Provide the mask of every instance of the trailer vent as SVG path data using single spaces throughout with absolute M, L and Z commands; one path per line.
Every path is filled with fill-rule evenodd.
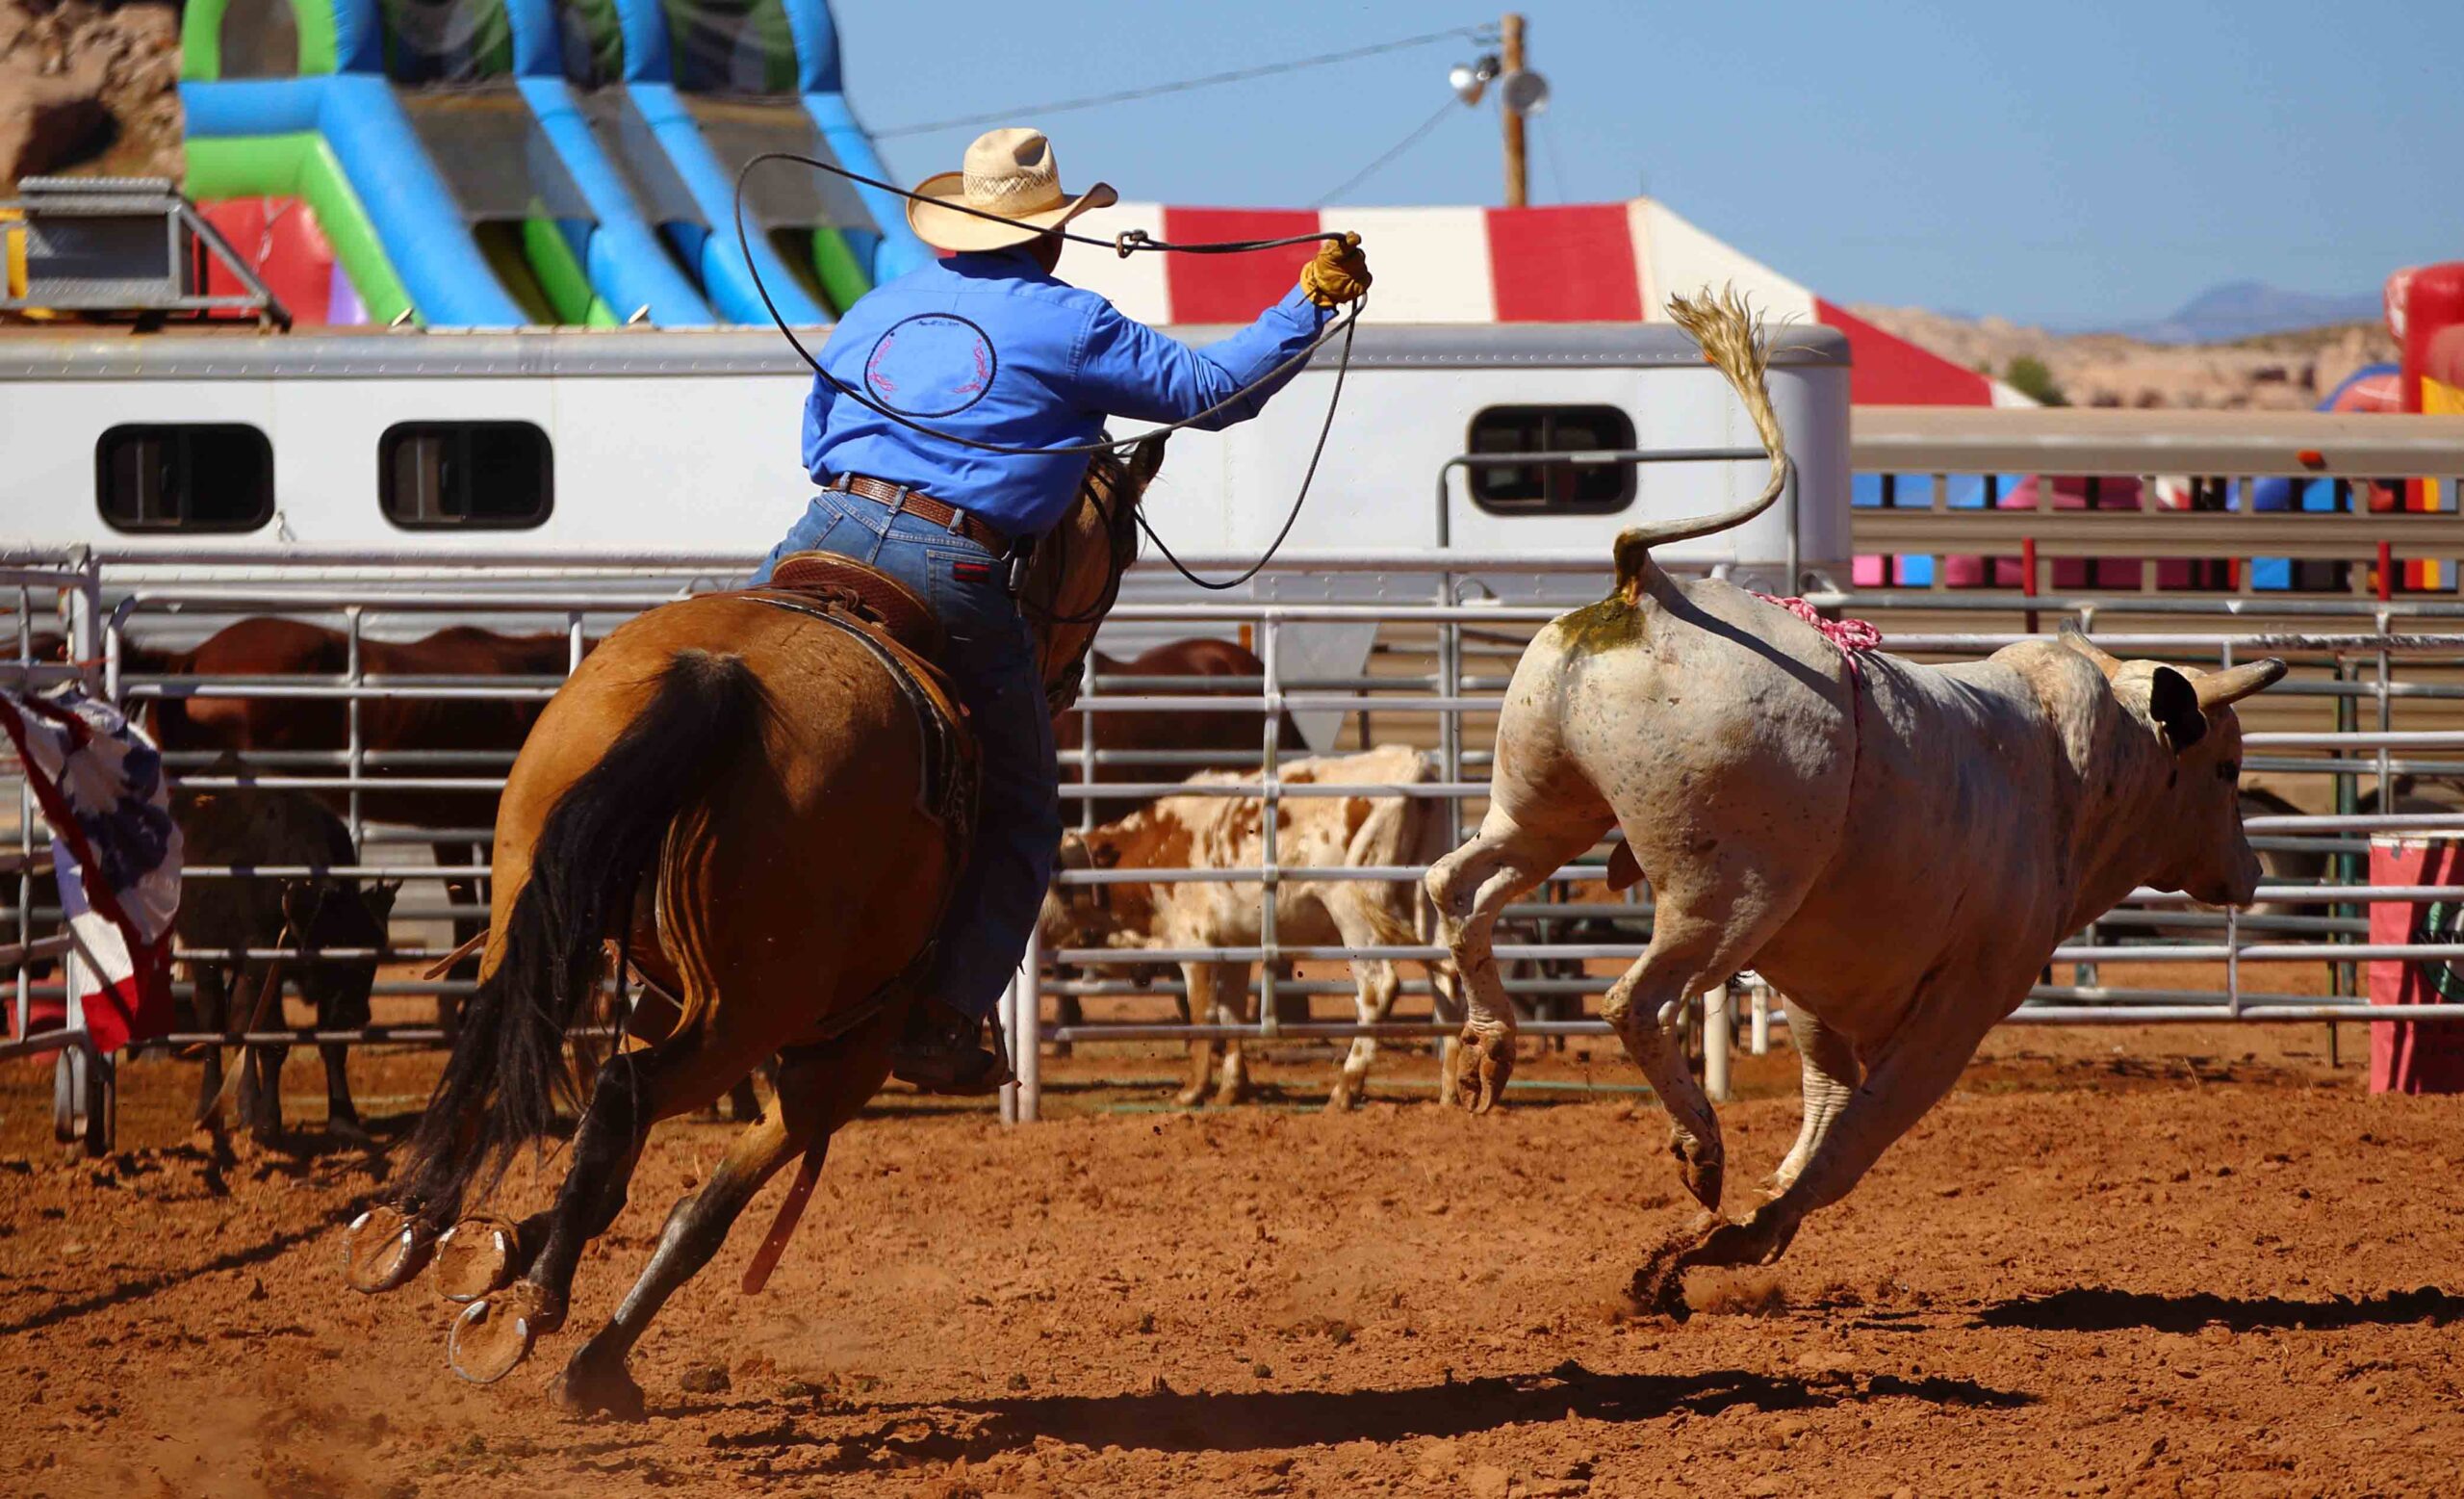
M 539 426 L 526 422 L 483 421 L 452 423 L 404 423 L 388 428 L 379 443 L 379 493 L 384 515 L 396 526 L 415 530 L 437 529 L 522 530 L 543 525 L 552 508 L 552 458 L 549 438 Z
M 150 424 L 113 426 L 98 439 L 95 451 L 96 503 L 103 521 L 118 531 L 236 532 L 256 530 L 272 518 L 274 504 L 270 444 L 262 429 L 244 424 Z
M 1504 515 L 1553 514 L 1606 514 L 1626 509 L 1636 493 L 1633 466 L 1615 462 L 1477 466 L 1469 469 L 1472 498 L 1482 510 Z M 1475 454 L 1527 454 L 1613 452 L 1634 448 L 1635 428 L 1629 413 L 1610 405 L 1502 405 L 1484 408 L 1472 419 L 1467 451 Z

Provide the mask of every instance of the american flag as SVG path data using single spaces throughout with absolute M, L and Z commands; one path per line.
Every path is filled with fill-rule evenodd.
M 109 1050 L 171 1031 L 170 951 L 180 891 L 181 833 L 170 813 L 160 753 L 117 710 L 73 689 L 41 697 L 0 691 L 0 719 L 49 828 L 64 917 L 76 943 L 75 953 L 96 982 L 84 998 L 84 1021 L 97 1047 Z

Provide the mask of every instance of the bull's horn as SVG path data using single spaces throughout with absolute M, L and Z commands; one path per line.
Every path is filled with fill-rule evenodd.
M 2123 664 L 2121 660 L 2093 643 L 2075 623 L 2066 620 L 2061 625 L 2058 633 L 2061 643 L 2093 662 L 2109 677 Z
M 1737 391 L 1770 458 L 1770 473 L 1761 494 L 1746 504 L 1720 513 L 1628 529 L 1616 538 L 1614 556 L 1622 591 L 1628 592 L 1650 548 L 1718 532 L 1754 519 L 1772 504 L 1784 490 L 1790 466 L 1783 430 L 1766 387 L 1770 347 L 1761 318 L 1731 285 L 1715 296 L 1707 286 L 1696 297 L 1673 297 L 1667 306 L 1670 319 L 1695 338 L 1707 359 L 1720 370 Z
M 2279 681 L 2288 671 L 2282 659 L 2267 659 L 2197 678 L 2194 684 L 2199 707 L 2204 711 L 2214 711 L 2256 693 Z

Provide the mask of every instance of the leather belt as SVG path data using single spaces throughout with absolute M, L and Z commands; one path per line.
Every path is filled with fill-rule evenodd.
M 873 502 L 893 511 L 911 514 L 969 540 L 997 556 L 1009 556 L 1013 547 L 1009 537 L 964 510 L 942 503 L 911 488 L 860 474 L 839 475 L 828 488 Z

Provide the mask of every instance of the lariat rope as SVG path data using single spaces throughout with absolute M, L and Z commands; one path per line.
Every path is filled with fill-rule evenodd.
M 880 403 L 830 374 L 796 335 L 771 297 L 751 252 L 744 213 L 747 181 L 753 168 L 769 160 L 792 162 L 915 201 L 928 201 L 922 195 L 832 163 L 792 152 L 775 151 L 755 155 L 738 170 L 732 216 L 739 247 L 755 288 L 777 329 L 807 365 L 834 391 L 896 425 L 960 447 L 1006 456 L 1042 456 L 1119 452 L 1157 433 L 1187 429 L 1245 401 L 1247 397 L 1298 368 L 1340 334 L 1343 338 L 1335 382 L 1311 459 L 1289 512 L 1273 541 L 1253 564 L 1232 579 L 1218 581 L 1198 577 L 1174 555 L 1134 503 L 1131 510 L 1141 530 L 1184 580 L 1208 591 L 1225 591 L 1245 585 L 1271 561 L 1293 530 L 1308 495 L 1329 435 L 1350 360 L 1354 330 L 1366 307 L 1366 295 L 1356 298 L 1348 316 L 1261 376 L 1201 411 L 1127 438 L 1044 448 L 1017 447 L 989 443 L 929 426 Z M 1111 248 L 1123 259 L 1140 250 L 1203 254 L 1241 253 L 1350 238 L 1344 231 L 1325 231 L 1272 239 L 1180 244 L 1156 240 L 1142 230 L 1125 230 L 1110 241 L 1059 228 L 1037 230 L 1072 243 Z M 929 199 L 937 205 L 988 220 L 1020 227 L 1036 227 L 999 214 L 939 199 Z

